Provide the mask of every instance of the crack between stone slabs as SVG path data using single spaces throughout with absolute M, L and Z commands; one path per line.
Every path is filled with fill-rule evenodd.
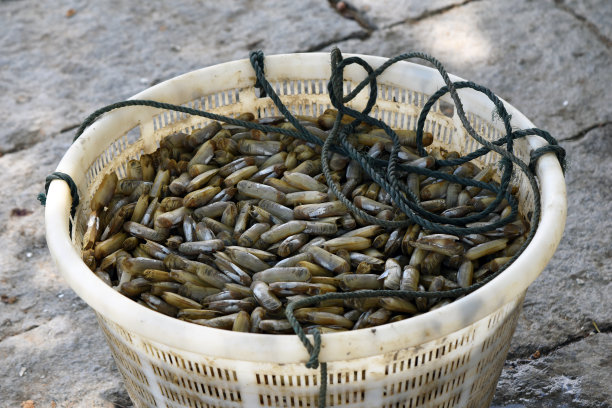
M 367 16 L 364 12 L 358 9 L 350 3 L 346 1 L 340 0 L 328 0 L 329 5 L 341 16 L 348 19 L 353 20 L 363 28 L 369 32 L 376 30 L 378 28 Z
M 5 336 L 0 338 L 0 343 L 9 338 L 20 335 L 35 329 L 39 327 L 41 325 L 33 325 L 31 326 L 30 326 L 21 331 L 10 334 L 5 335 Z
M 560 142 L 575 141 L 576 141 L 580 140 L 586 136 L 589 132 L 595 129 L 604 127 L 608 125 L 612 124 L 612 121 L 607 121 L 603 122 L 600 122 L 587 127 L 588 128 L 581 129 L 580 131 L 573 135 L 567 138 L 557 140 Z
M 594 327 L 593 330 L 577 335 L 570 336 L 564 341 L 553 346 L 538 348 L 540 355 L 537 359 L 529 357 L 519 357 L 506 360 L 506 364 L 518 365 L 530 363 L 538 359 L 548 356 L 557 351 L 572 344 L 580 342 L 594 335 L 604 334 L 608 334 L 612 333 L 612 324 L 606 324 L 604 325 L 598 325 L 598 331 L 596 331 Z
M 297 53 L 312 52 L 321 51 L 330 45 L 340 42 L 352 39 L 357 39 L 364 40 L 370 37 L 370 32 L 363 31 L 359 31 L 347 35 L 343 37 L 329 40 L 319 43 L 300 51 L 296 51 Z
M 7 150 L 0 150 L 0 157 L 4 155 L 9 154 L 16 153 L 21 151 L 26 150 L 40 143 L 46 139 L 45 137 L 44 139 L 32 142 L 31 143 L 17 144 L 12 148 Z M 52 136 L 59 135 L 76 129 L 81 125 L 80 124 L 75 124 L 69 125 L 59 130 L 57 133 Z
M 381 28 L 388 29 L 396 26 L 408 23 L 415 23 L 431 17 L 445 13 L 456 8 L 462 7 L 468 4 L 475 2 L 482 1 L 480 0 L 465 0 L 464 2 L 449 5 L 441 8 L 427 11 L 416 17 L 412 17 L 387 25 Z
M 592 32 L 598 39 L 601 42 L 608 48 L 612 48 L 612 39 L 607 37 L 600 31 L 598 27 L 584 16 L 578 13 L 569 6 L 564 3 L 563 4 L 563 0 L 554 0 L 553 3 L 558 9 L 563 11 L 571 15 L 578 20 L 584 24 L 588 30 Z

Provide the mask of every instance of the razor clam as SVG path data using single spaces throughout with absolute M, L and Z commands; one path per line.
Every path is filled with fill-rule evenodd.
M 253 295 L 259 304 L 267 310 L 275 311 L 281 308 L 282 304 L 280 300 L 271 292 L 269 287 L 267 283 L 262 280 L 257 280 L 252 283 L 251 288 Z
M 277 251 L 278 255 L 282 257 L 287 257 L 292 253 L 296 251 L 303 246 L 308 242 L 308 235 L 304 233 L 299 233 L 286 238 L 281 242 L 279 247 Z
M 289 221 L 289 222 L 275 226 L 261 235 L 260 239 L 268 244 L 272 244 L 276 242 L 280 241 L 292 235 L 300 233 L 306 229 L 306 222 L 302 221 Z
M 270 229 L 270 225 L 265 223 L 255 223 L 248 229 L 242 233 L 238 239 L 238 244 L 244 247 L 253 246 L 259 239 L 262 234 Z
M 255 273 L 252 277 L 254 281 L 262 281 L 267 283 L 278 282 L 308 282 L 311 278 L 310 272 L 305 267 L 273 267 L 260 272 Z
M 340 237 L 331 239 L 327 241 L 322 245 L 324 249 L 331 252 L 335 252 L 340 249 L 346 249 L 352 251 L 357 251 L 369 248 L 373 242 L 370 239 L 362 237 L 354 236 L 352 237 Z
M 237 185 L 238 191 L 248 197 L 271 200 L 280 204 L 284 204 L 286 200 L 285 194 L 273 187 L 267 185 L 246 180 L 241 180 Z

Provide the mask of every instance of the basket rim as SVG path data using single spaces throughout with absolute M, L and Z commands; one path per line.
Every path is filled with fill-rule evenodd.
M 566 217 L 566 198 L 565 183 L 560 166 L 554 154 L 546 154 L 537 162 L 536 169 L 541 191 L 542 211 L 540 225 L 531 243 L 520 257 L 500 275 L 478 290 L 439 309 L 398 322 L 361 330 L 326 334 L 322 335 L 321 361 L 329 362 L 368 357 L 420 345 L 462 329 L 486 317 L 507 304 L 521 298 L 529 285 L 537 278 L 551 258 L 561 239 Z M 82 260 L 79 251 L 73 246 L 69 233 L 70 192 L 66 183 L 52 182 L 48 192 L 45 214 L 45 223 L 47 243 L 53 259 L 71 288 L 98 313 L 107 319 L 148 340 L 175 349 L 207 356 L 255 362 L 300 363 L 308 361 L 308 354 L 297 336 L 242 333 L 210 328 L 189 323 L 152 311 L 124 296 L 105 284 L 91 272 Z M 130 99 L 154 99 L 169 87 L 193 80 L 194 76 L 215 76 L 242 71 L 243 75 L 255 76 L 248 58 L 207 67 L 175 77 L 138 93 Z M 83 133 L 78 142 L 73 144 L 64 155 L 56 170 L 75 176 L 80 156 L 99 130 L 116 117 L 115 112 L 111 112 Z M 273 76 L 270 71 L 288 71 L 305 63 L 329 65 L 329 53 L 266 55 L 266 73 Z M 443 82 L 434 69 L 408 62 L 399 62 L 389 69 L 388 77 L 397 80 L 408 77 L 428 81 L 433 93 Z M 524 128 L 535 126 L 513 106 L 502 100 L 513 120 Z M 363 58 L 374 67 L 380 66 L 387 58 L 355 54 L 344 54 Z M 528 137 L 529 148 L 534 149 L 545 144 L 539 137 Z M 470 94 L 468 99 L 486 98 L 475 103 L 487 103 L 486 96 Z M 464 80 L 451 74 L 452 81 Z

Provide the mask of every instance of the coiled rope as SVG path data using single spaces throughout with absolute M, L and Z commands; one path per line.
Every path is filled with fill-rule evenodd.
M 378 224 L 386 228 L 401 228 L 415 223 L 428 230 L 455 235 L 463 235 L 486 232 L 503 226 L 515 220 L 518 213 L 518 204 L 510 192 L 510 180 L 515 164 L 525 176 L 533 193 L 534 203 L 529 232 L 524 243 L 515 255 L 496 272 L 469 287 L 437 292 L 386 290 L 374 290 L 318 295 L 287 304 L 286 312 L 288 320 L 310 355 L 306 366 L 310 368 L 320 367 L 319 407 L 326 407 L 327 365 L 318 358 L 321 347 L 321 335 L 318 329 L 314 330 L 312 343 L 307 337 L 294 315 L 295 309 L 316 304 L 324 300 L 381 297 L 396 297 L 404 299 L 425 298 L 456 298 L 467 294 L 481 287 L 503 272 L 528 246 L 536 232 L 541 212 L 540 196 L 534 171 L 536 161 L 547 152 L 556 154 L 565 173 L 565 151 L 548 132 L 536 128 L 513 131 L 510 124 L 511 117 L 495 94 L 483 86 L 467 81 L 453 83 L 441 63 L 429 55 L 418 52 L 405 53 L 388 60 L 376 70 L 360 57 L 343 58 L 339 49 L 334 48 L 331 53 L 331 73 L 328 88 L 331 103 L 338 111 L 334 124 L 325 141 L 312 134 L 290 113 L 266 78 L 264 72 L 264 55 L 262 51 L 250 52 L 250 60 L 257 78 L 255 86 L 260 89 L 260 97 L 269 97 L 280 112 L 295 129 L 285 129 L 237 119 L 187 107 L 150 100 L 128 100 L 106 106 L 90 114 L 77 130 L 74 141 L 103 114 L 127 106 L 146 106 L 175 111 L 260 131 L 281 133 L 322 147 L 321 158 L 322 169 L 328 185 L 337 198 L 345 204 L 350 211 L 372 224 Z M 422 141 L 425 121 L 431 109 L 439 98 L 448 93 L 454 103 L 457 115 L 468 134 L 483 147 L 462 157 L 448 160 L 436 160 L 432 170 L 399 162 L 400 143 L 397 134 L 385 123 L 368 115 L 376 103 L 378 76 L 395 63 L 408 59 L 422 59 L 433 64 L 443 78 L 445 86 L 432 95 L 422 108 L 417 124 L 416 139 L 418 155 L 427 156 Z M 495 200 L 478 213 L 458 218 L 448 218 L 425 210 L 420 204 L 419 197 L 400 179 L 411 173 L 433 177 L 464 185 L 489 190 L 495 193 Z M 391 221 L 378 219 L 363 211 L 344 195 L 332 178 L 329 163 L 330 153 L 338 153 L 358 162 L 365 173 L 392 197 L 394 203 L 406 216 L 407 220 Z M 495 113 L 503 122 L 506 135 L 498 140 L 490 141 L 480 136 L 470 125 L 457 92 L 461 88 L 469 88 L 485 94 L 495 106 Z M 500 155 L 501 181 L 499 185 L 461 177 L 436 170 L 440 167 L 460 165 L 482 156 L 492 151 Z M 348 137 L 362 123 L 382 128 L 393 142 L 389 160 L 375 159 L 359 151 L 349 142 Z M 538 135 L 549 143 L 531 152 L 530 163 L 526 163 L 513 154 L 513 141 L 528 135 Z M 368 75 L 348 96 L 343 93 L 344 69 L 353 63 L 361 66 Z M 483 219 L 492 212 L 504 198 L 512 208 L 509 216 L 483 226 L 465 226 Z M 79 201 L 78 192 L 74 181 L 65 173 L 54 172 L 46 178 L 45 193 L 53 179 L 62 179 L 69 184 L 73 201 L 71 212 L 72 218 Z M 368 100 L 363 112 L 346 106 L 366 86 L 370 86 Z M 351 123 L 341 124 L 344 114 L 355 118 Z M 47 196 L 41 192 L 39 199 L 44 206 Z

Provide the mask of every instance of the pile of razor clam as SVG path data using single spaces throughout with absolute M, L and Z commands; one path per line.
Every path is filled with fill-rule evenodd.
M 322 173 L 320 147 L 289 136 L 213 122 L 189 134 L 177 133 L 162 139 L 159 150 L 126 163 L 127 178 L 119 180 L 115 172 L 106 175 L 91 201 L 92 211 L 83 240 L 83 260 L 96 275 L 124 295 L 155 311 L 200 325 L 236 331 L 263 333 L 293 333 L 285 314 L 286 304 L 306 297 L 331 292 L 385 289 L 389 290 L 442 291 L 471 285 L 502 267 L 525 241 L 528 225 L 520 220 L 483 234 L 456 236 L 431 233 L 417 225 L 389 230 L 377 225 L 368 225 L 333 196 Z M 308 334 L 318 327 L 322 333 L 364 328 L 397 321 L 441 307 L 451 300 L 417 298 L 412 301 L 394 297 L 321 301 L 318 306 L 296 309 L 295 316 Z M 406 184 L 419 195 L 423 209 L 448 217 L 461 217 L 484 210 L 495 198 L 493 192 L 410 173 Z M 403 220 L 407 217 L 398 211 L 387 192 L 370 180 L 357 163 L 334 152 L 329 162 L 333 178 L 357 207 L 382 220 Z M 380 159 L 388 159 L 392 142 L 382 129 L 361 124 L 348 139 L 361 151 Z M 435 159 L 458 157 L 457 153 L 432 148 L 427 158 L 416 154 L 416 131 L 396 130 L 401 143 L 400 162 L 430 168 Z M 437 170 L 489 183 L 495 172 L 492 167 L 481 168 L 470 162 Z M 318 117 L 297 116 L 313 135 L 325 139 L 337 112 L 330 109 Z M 505 200 L 484 221 L 467 226 L 481 225 L 509 215 L 511 210 Z M 294 130 L 283 117 L 259 118 L 257 122 Z M 237 119 L 256 121 L 254 114 L 243 113 Z M 433 136 L 426 132 L 423 142 L 426 147 L 432 143 Z

